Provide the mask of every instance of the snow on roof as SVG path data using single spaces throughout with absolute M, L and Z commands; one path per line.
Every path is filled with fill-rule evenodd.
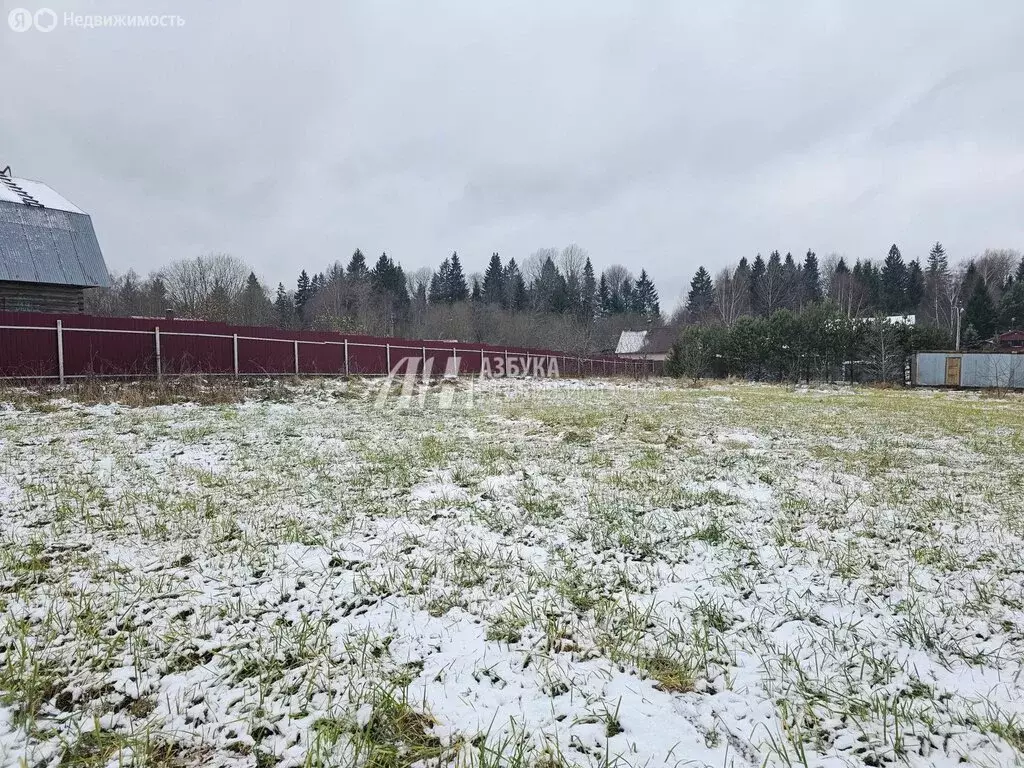
M 916 325 L 916 315 L 911 314 L 909 315 L 901 315 L 887 316 L 885 320 L 894 325 Z
M 677 329 L 667 326 L 663 326 L 647 331 L 622 331 L 614 354 L 659 354 L 668 352 L 675 340 Z
M 647 331 L 622 331 L 615 351 L 616 354 L 636 354 L 641 352 L 647 335 Z
M 78 214 L 85 214 L 82 210 L 42 182 L 15 177 L 0 175 L 0 200 L 25 205 L 39 204 L 43 207 L 56 209 Z
M 110 286 L 110 280 L 90 217 L 44 183 L 10 176 L 8 171 L 0 173 L 0 281 L 53 284 L 86 287 Z

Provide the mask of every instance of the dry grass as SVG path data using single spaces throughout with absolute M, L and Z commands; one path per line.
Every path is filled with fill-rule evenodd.
M 159 380 L 114 381 L 99 379 L 82 379 L 65 385 L 47 384 L 32 385 L 8 382 L 0 383 L 0 401 L 19 409 L 47 412 L 59 409 L 60 405 L 54 401 L 68 400 L 82 405 L 117 404 L 127 407 L 142 407 L 188 403 L 203 405 L 217 405 L 237 403 L 252 398 L 263 400 L 285 400 L 291 397 L 289 383 L 281 379 L 269 379 L 186 376 L 182 377 L 169 377 Z

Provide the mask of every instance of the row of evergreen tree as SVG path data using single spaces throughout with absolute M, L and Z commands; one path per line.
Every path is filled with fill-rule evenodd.
M 482 277 L 467 278 L 458 252 L 444 259 L 436 270 L 426 275 L 407 276 L 401 266 L 383 252 L 372 268 L 368 268 L 364 254 L 357 248 L 346 266 L 336 263 L 327 271 L 311 275 L 304 269 L 299 273 L 294 292 L 289 292 L 282 282 L 278 284 L 274 303 L 277 326 L 282 327 L 308 327 L 316 324 L 317 297 L 326 294 L 367 290 L 399 325 L 407 317 L 413 305 L 451 306 L 463 302 L 472 302 L 514 312 L 569 314 L 586 323 L 598 317 L 633 314 L 645 319 L 660 320 L 660 305 L 656 287 L 644 269 L 636 279 L 620 266 L 609 268 L 597 278 L 590 258 L 574 245 L 562 251 L 564 267 L 556 266 L 554 249 L 540 253 L 535 275 L 529 283 L 513 257 L 504 263 L 498 253 L 492 254 Z
M 121 316 L 155 316 L 170 310 L 179 316 L 248 325 L 331 330 L 374 335 L 403 335 L 418 338 L 456 338 L 521 346 L 531 345 L 585 352 L 613 349 L 621 329 L 662 323 L 657 291 L 645 270 L 635 279 L 625 267 L 613 265 L 597 276 L 587 252 L 575 245 L 559 250 L 547 248 L 530 255 L 522 264 L 492 254 L 482 275 L 467 274 L 457 252 L 442 261 L 438 269 L 423 268 L 411 274 L 385 253 L 371 265 L 358 248 L 345 263 L 337 262 L 324 271 L 300 271 L 293 290 L 280 283 L 272 294 L 244 261 L 225 254 L 211 254 L 176 261 L 142 279 L 132 270 L 115 277 L 112 287 L 87 292 L 87 310 L 94 314 Z
M 912 325 L 878 316 L 873 318 L 849 318 L 832 301 L 808 305 L 800 312 L 781 308 L 767 316 L 744 315 L 729 327 L 720 323 L 684 325 L 666 364 L 668 374 L 697 379 L 708 376 L 778 381 L 787 380 L 823 381 L 850 380 L 903 381 L 906 357 L 916 351 L 947 348 L 951 341 L 946 330 L 931 325 Z
M 722 270 L 714 279 L 702 265 L 691 281 L 682 320 L 697 323 L 718 322 L 730 327 L 742 316 L 769 316 L 781 309 L 797 311 L 829 299 L 849 318 L 883 315 L 916 315 L 918 322 L 953 331 L 959 312 L 967 336 L 982 339 L 991 337 L 998 329 L 1024 323 L 1024 262 L 1015 251 L 991 249 L 952 270 L 941 242 L 931 247 L 924 268 L 917 258 L 906 263 L 898 246 L 893 243 L 880 266 L 869 259 L 857 259 L 851 268 L 845 258 L 833 255 L 822 268 L 815 252 L 809 249 L 800 264 L 788 252 L 784 258 L 776 249 L 766 261 L 759 253 L 751 264 L 744 256 L 735 268 Z

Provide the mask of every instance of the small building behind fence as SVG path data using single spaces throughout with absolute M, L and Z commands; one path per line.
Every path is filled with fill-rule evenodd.
M 915 386 L 1014 389 L 1024 388 L 1024 354 L 989 352 L 918 352 L 911 357 L 910 373 L 911 383 Z
M 9 167 L 0 171 L 0 311 L 63 312 L 84 312 L 84 289 L 94 287 L 109 287 L 110 280 L 90 217 L 77 207 L 43 183 L 14 177 Z

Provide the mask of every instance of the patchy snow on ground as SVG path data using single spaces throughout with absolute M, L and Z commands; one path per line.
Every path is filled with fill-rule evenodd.
M 915 392 L 739 385 L 687 388 L 671 383 L 562 380 L 422 385 L 403 403 L 380 382 L 311 381 L 232 405 L 82 406 L 61 398 L 38 408 L 0 404 L 0 766 L 505 766 L 1019 765 L 1024 747 L 1024 400 Z

